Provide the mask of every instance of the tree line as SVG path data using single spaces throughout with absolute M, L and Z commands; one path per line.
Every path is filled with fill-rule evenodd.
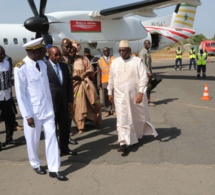
M 179 45 L 183 45 L 187 44 L 198 45 L 196 46 L 200 45 L 201 41 L 208 39 L 206 38 L 205 35 L 201 34 L 197 34 L 193 36 L 192 36 L 185 40 L 180 42 Z M 215 34 L 212 39 L 209 39 L 210 40 L 215 40 Z

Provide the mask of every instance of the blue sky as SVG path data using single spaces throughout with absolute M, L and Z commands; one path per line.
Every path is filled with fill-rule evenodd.
M 46 13 L 58 11 L 80 11 L 91 10 L 91 11 L 103 9 L 130 3 L 138 2 L 140 0 L 76 0 L 78 1 L 70 0 L 48 0 L 47 6 Z M 28 18 L 32 16 L 32 13 L 29 7 L 27 0 L 0 0 L 0 10 L 1 8 L 0 15 L 1 15 L 0 19 L 0 23 L 22 23 Z M 214 16 L 215 6 L 215 0 L 201 0 L 202 4 L 197 10 L 197 13 L 194 25 L 194 28 L 198 34 L 202 33 L 208 38 L 212 38 L 215 33 L 215 25 L 213 20 Z M 167 15 L 171 14 L 174 10 L 175 5 L 174 7 L 169 7 L 154 11 L 157 13 L 158 17 Z M 39 5 L 40 0 L 35 0 L 36 5 Z

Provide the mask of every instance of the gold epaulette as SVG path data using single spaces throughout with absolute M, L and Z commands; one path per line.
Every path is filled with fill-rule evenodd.
M 23 61 L 18 62 L 15 66 L 15 67 L 19 68 L 26 62 Z

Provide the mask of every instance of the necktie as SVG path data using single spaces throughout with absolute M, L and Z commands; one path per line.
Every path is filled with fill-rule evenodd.
M 59 79 L 59 80 L 61 84 L 61 79 L 58 67 L 58 64 L 56 64 L 54 65 L 55 71 Z
M 40 73 L 40 67 L 38 63 L 36 63 L 36 67 Z

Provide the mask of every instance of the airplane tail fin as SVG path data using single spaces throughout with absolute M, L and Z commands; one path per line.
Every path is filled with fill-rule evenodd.
M 171 25 L 169 26 L 174 27 L 187 28 L 192 29 L 193 27 L 194 22 L 197 8 L 196 6 L 192 6 L 185 3 L 182 3 L 177 5 L 174 13 L 172 18 Z

